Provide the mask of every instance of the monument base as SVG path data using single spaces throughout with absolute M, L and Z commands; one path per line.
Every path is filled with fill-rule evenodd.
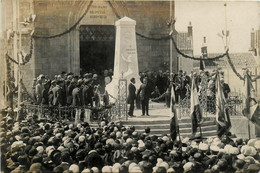
M 113 79 L 112 80 L 108 85 L 107 85 L 105 89 L 109 95 L 109 102 L 111 103 L 115 103 L 119 98 L 119 79 L 115 79 L 117 78 Z M 141 85 L 142 84 L 139 78 L 135 78 L 136 83 L 135 84 L 136 90 L 137 92 L 140 87 Z M 130 82 L 130 79 L 126 79 L 127 81 L 127 87 L 126 85 L 127 94 L 128 96 L 128 86 Z

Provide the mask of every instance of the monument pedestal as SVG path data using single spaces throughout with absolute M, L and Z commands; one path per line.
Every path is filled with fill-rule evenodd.
M 135 85 L 137 90 L 138 90 L 141 84 L 139 75 L 138 60 L 137 55 L 136 40 L 136 36 L 135 29 L 136 21 L 127 17 L 123 17 L 123 18 L 115 22 L 116 30 L 115 54 L 114 67 L 114 71 L 111 83 L 110 83 L 106 86 L 106 90 L 108 94 L 112 96 L 110 100 L 111 101 L 113 102 L 113 98 L 118 98 L 118 88 L 119 88 L 118 84 L 120 79 L 126 79 L 127 81 L 127 86 L 130 82 L 131 77 L 136 79 L 136 83 Z

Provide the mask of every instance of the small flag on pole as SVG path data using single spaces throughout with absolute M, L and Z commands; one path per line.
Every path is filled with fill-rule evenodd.
M 217 76 L 216 87 L 217 87 L 216 102 L 216 115 L 217 129 L 217 133 L 219 137 L 220 137 L 230 130 L 231 126 L 231 123 L 229 115 L 228 110 L 225 106 L 226 101 L 224 95 L 223 89 L 220 80 L 220 76 L 218 72 Z
M 190 102 L 191 100 L 190 110 L 192 122 L 192 134 L 195 135 L 197 131 L 197 129 L 199 126 L 199 124 L 202 119 L 202 112 L 200 107 L 198 94 L 196 85 L 195 80 L 195 76 L 193 76 L 192 80 L 191 93 L 191 97 Z
M 170 123 L 170 134 L 173 142 L 174 141 L 175 141 L 177 137 L 178 125 L 177 119 L 177 115 L 175 105 L 176 102 L 175 97 L 175 93 L 172 85 L 171 88 L 171 96 L 170 111 L 171 120 Z

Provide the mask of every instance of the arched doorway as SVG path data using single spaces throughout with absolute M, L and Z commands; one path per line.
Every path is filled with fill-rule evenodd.
M 83 25 L 79 27 L 80 37 L 80 63 L 81 73 L 91 72 L 95 71 L 100 74 L 101 73 L 106 69 L 113 69 L 114 64 L 115 42 L 115 27 L 112 25 Z

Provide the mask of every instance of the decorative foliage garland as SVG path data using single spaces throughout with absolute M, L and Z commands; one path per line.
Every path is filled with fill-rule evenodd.
M 121 18 L 119 14 L 117 13 L 116 9 L 115 9 L 110 1 L 107 1 L 110 6 L 111 7 L 113 12 L 116 16 L 119 20 Z
M 11 74 L 11 65 L 8 58 L 7 60 L 6 58 L 7 73 L 7 85 L 9 88 L 10 92 L 14 92 L 15 91 L 14 80 L 14 79 Z
M 7 52 L 6 55 L 6 59 L 7 59 L 18 65 L 18 62 L 9 56 Z
M 240 80 L 244 80 L 244 79 L 237 71 L 234 66 L 228 53 L 226 54 L 228 62 L 232 70 L 237 76 Z
M 30 60 L 32 56 L 33 50 L 33 39 L 31 36 L 30 43 L 30 50 L 29 54 L 28 54 L 24 57 L 21 52 L 22 60 L 23 62 L 20 63 L 20 65 L 26 65 Z M 7 59 L 18 65 L 19 63 L 8 55 L 8 53 L 6 53 L 6 59 Z
M 19 64 L 23 65 L 27 64 L 30 60 L 32 56 L 33 52 L 33 37 L 31 37 L 30 42 L 30 50 L 29 54 L 27 54 L 24 58 L 22 54 L 21 53 L 22 57 L 23 62 Z
M 46 38 L 46 39 L 58 37 L 62 36 L 70 32 L 78 25 L 88 12 L 93 2 L 93 0 L 91 0 L 89 4 L 88 5 L 87 9 L 86 10 L 76 23 L 67 30 L 61 33 L 49 36 L 33 35 L 34 38 Z
M 260 75 L 259 75 L 253 79 L 251 80 L 254 82 L 258 79 L 260 79 Z
M 228 51 L 225 51 L 227 52 L 223 54 L 212 58 L 206 58 L 208 59 L 202 58 L 198 58 L 191 56 L 185 54 L 180 51 L 177 46 L 176 42 L 175 42 L 173 37 L 171 37 L 173 44 L 177 52 L 185 58 L 188 58 L 193 60 L 197 60 L 210 61 L 218 60 L 218 59 L 222 58 L 228 54 Z

